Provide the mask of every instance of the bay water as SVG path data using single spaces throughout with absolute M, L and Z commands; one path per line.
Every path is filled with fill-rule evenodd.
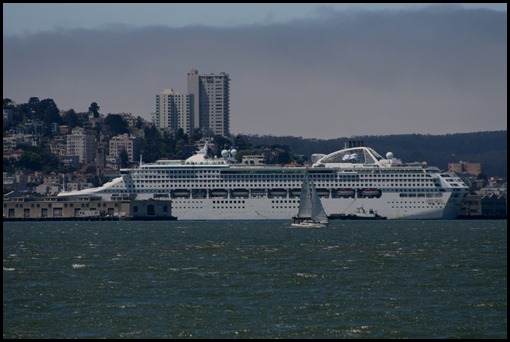
M 289 222 L 271 221 L 72 222 L 3 222 L 3 338 L 507 338 L 507 220 L 447 221 L 391 221 L 332 221 L 327 228 L 315 229 L 291 228 Z

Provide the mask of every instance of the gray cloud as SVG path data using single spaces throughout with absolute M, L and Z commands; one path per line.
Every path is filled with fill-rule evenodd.
M 97 101 L 103 113 L 129 112 L 148 118 L 155 107 L 155 95 L 164 88 L 171 87 L 180 92 L 186 92 L 186 73 L 194 67 L 201 73 L 228 72 L 231 78 L 231 132 L 236 133 L 284 135 L 324 138 L 358 135 L 377 135 L 407 133 L 438 134 L 507 129 L 507 33 L 506 13 L 484 10 L 467 10 L 456 7 L 437 6 L 420 10 L 392 11 L 358 11 L 336 12 L 324 7 L 319 18 L 282 24 L 249 25 L 235 28 L 216 28 L 201 26 L 174 28 L 159 26 L 140 28 L 130 28 L 122 25 L 93 30 L 80 29 L 55 31 L 20 37 L 3 37 L 3 96 L 18 102 L 27 102 L 30 97 L 53 98 L 60 108 L 86 111 L 91 102 Z

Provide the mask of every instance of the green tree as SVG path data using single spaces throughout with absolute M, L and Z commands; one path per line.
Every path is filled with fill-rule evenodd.
M 138 129 L 142 128 L 143 124 L 142 118 L 139 116 L 137 116 L 135 127 Z
M 63 114 L 63 122 L 69 126 L 69 129 L 71 129 L 77 126 L 82 126 L 81 120 L 77 114 L 74 109 L 70 109 Z
M 237 150 L 247 150 L 252 148 L 252 143 L 251 145 L 248 141 L 248 137 L 245 135 L 238 134 L 238 135 L 234 137 L 234 144 Z
M 189 141 L 188 136 L 189 135 L 185 134 L 183 129 L 181 128 L 179 128 L 176 133 L 175 141 L 183 140 L 186 144 Z
M 24 151 L 18 162 L 16 162 L 15 167 L 35 171 L 41 171 L 42 169 L 46 173 L 53 171 L 58 170 L 59 166 L 59 160 L 57 156 L 51 153 L 47 145 L 43 148 L 24 144 L 19 147 Z M 43 165 L 45 168 L 43 169 Z
M 3 158 L 3 171 L 5 172 L 14 173 L 15 171 L 15 167 L 17 162 L 16 158 L 12 157 L 8 157 L 10 158 Z
M 36 111 L 40 101 L 38 97 L 30 97 L 28 102 L 28 106 L 29 106 L 31 110 Z
M 477 175 L 476 179 L 479 180 L 483 180 L 487 181 L 488 180 L 488 176 L 486 174 L 482 173 L 481 173 Z
M 104 125 L 107 126 L 109 131 L 112 136 L 121 135 L 119 134 L 129 133 L 129 126 L 127 122 L 123 119 L 121 115 L 115 114 L 108 114 L 105 119 L 104 121 Z
M 32 170 L 33 171 L 40 171 L 42 168 L 42 162 L 41 164 L 42 159 L 40 155 L 37 153 L 30 151 L 27 151 L 23 152 L 19 160 L 19 161 L 18 165 L 23 168 Z
M 196 128 L 198 129 L 194 129 L 193 133 L 190 136 L 190 143 L 192 144 L 200 140 L 203 136 L 202 132 L 200 128 Z
M 22 116 L 22 120 L 23 122 L 31 120 L 35 120 L 37 118 L 36 115 L 39 103 L 40 102 L 38 97 L 30 97 L 28 103 L 23 106 L 20 107 L 20 111 Z
M 14 100 L 13 102 L 12 100 L 8 98 L 4 98 L 3 101 L 3 108 L 6 109 L 13 109 L 15 106 Z
M 62 118 L 60 115 L 59 110 L 56 104 L 53 99 L 47 99 L 40 101 L 40 102 L 37 109 L 39 117 L 44 121 L 48 123 L 54 123 L 52 122 L 62 123 Z
M 89 112 L 92 112 L 94 118 L 98 118 L 99 116 L 99 111 L 100 107 L 96 102 L 92 102 L 89 108 Z
M 185 158 L 185 152 L 184 147 L 186 144 L 186 143 L 183 138 L 175 141 L 175 148 L 174 155 L 176 158 L 183 159 Z
M 41 119 L 44 123 L 44 135 L 51 135 L 51 127 L 53 123 L 62 124 L 63 121 L 60 115 L 59 110 L 56 104 L 53 99 L 43 99 L 39 104 L 37 110 L 37 117 Z
M 277 163 L 282 164 L 286 164 L 291 162 L 292 160 L 291 156 L 289 151 L 282 151 L 282 152 L 278 154 L 278 156 Z
M 119 155 L 119 157 L 120 163 L 122 168 L 126 168 L 128 166 L 129 162 L 129 157 L 127 152 L 126 149 L 122 149 L 122 150 Z
M 160 158 L 172 159 L 176 158 L 176 140 L 175 136 L 167 131 L 164 131 L 162 136 L 161 139 L 161 143 L 160 152 L 161 150 Z
M 144 132 L 145 138 L 141 142 L 141 148 L 140 148 L 144 163 L 145 162 L 153 162 L 160 159 L 161 153 L 161 149 L 163 142 L 161 135 L 156 127 L 152 126 L 153 127 L 145 127 Z

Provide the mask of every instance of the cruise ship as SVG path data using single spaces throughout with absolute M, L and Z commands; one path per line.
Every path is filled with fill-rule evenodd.
M 120 170 L 120 176 L 100 187 L 59 193 L 59 197 L 74 198 L 86 195 L 101 197 L 104 201 L 127 196 L 138 199 L 172 199 L 172 215 L 182 220 L 288 220 L 298 212 L 300 192 L 306 169 L 315 186 L 328 217 L 355 215 L 361 209 L 374 212 L 388 219 L 454 219 L 468 190 L 467 185 L 452 171 L 443 172 L 436 167 L 429 166 L 425 163 L 404 164 L 389 151 L 384 158 L 373 149 L 358 142 L 350 142 L 342 149 L 329 154 L 313 154 L 311 167 L 285 167 L 278 165 L 247 165 L 235 163 L 235 150 L 223 150 L 220 157 L 211 156 L 207 142 L 196 154 L 185 160 L 161 160 L 148 164 L 140 163 L 139 167 Z

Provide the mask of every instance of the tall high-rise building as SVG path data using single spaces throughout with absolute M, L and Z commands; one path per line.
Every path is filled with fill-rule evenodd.
M 194 109 L 193 118 L 193 127 L 201 129 L 204 134 L 209 134 L 226 136 L 229 135 L 230 116 L 229 75 L 223 72 L 219 74 L 211 74 L 199 75 L 197 70 L 193 69 L 187 74 L 188 86 L 188 94 L 193 95 L 193 105 Z
M 193 107 L 192 96 L 188 94 L 179 94 L 173 91 L 173 89 L 164 89 L 160 94 L 156 95 L 156 111 L 153 115 L 153 121 L 157 128 L 163 129 L 168 128 L 175 131 L 182 127 L 184 133 L 189 134 L 192 132 L 193 126 Z

